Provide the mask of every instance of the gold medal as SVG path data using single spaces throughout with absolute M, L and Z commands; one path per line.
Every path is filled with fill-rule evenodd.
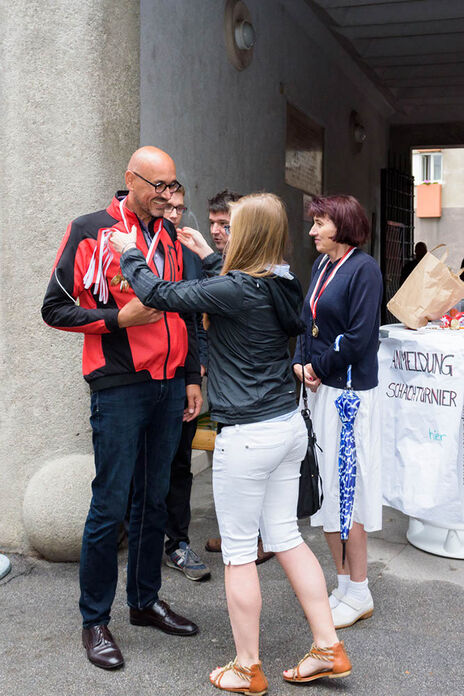
M 115 275 L 111 281 L 111 285 L 114 286 L 119 285 L 121 293 L 122 292 L 129 292 L 130 286 L 128 282 L 124 277 L 122 274 L 119 273 Z
M 312 329 L 312 336 L 316 339 L 319 333 L 319 329 L 315 322 L 313 320 Z
M 114 286 L 115 286 L 121 283 L 124 279 L 124 278 L 121 273 L 117 273 L 112 279 L 111 281 L 111 285 Z

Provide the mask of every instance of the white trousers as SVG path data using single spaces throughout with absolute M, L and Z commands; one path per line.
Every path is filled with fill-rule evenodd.
M 305 454 L 307 446 L 307 429 L 299 411 L 288 420 L 284 421 L 268 421 L 224 427 L 216 439 L 213 461 L 213 488 L 216 511 L 222 542 L 222 556 L 225 564 L 240 565 L 255 561 L 257 557 L 257 542 L 259 529 L 265 551 L 282 551 L 290 549 L 302 543 L 296 516 L 301 461 Z

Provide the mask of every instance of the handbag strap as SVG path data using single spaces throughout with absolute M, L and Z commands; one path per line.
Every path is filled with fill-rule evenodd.
M 303 401 L 304 407 L 310 414 L 310 410 L 308 406 L 308 396 L 306 387 L 305 382 L 305 377 L 304 366 L 306 358 L 306 332 L 300 335 L 300 352 L 301 356 L 302 378 L 302 385 Z M 312 349 L 313 337 L 311 334 L 310 353 Z
M 302 386 L 303 400 L 304 408 L 308 410 L 307 395 L 307 391 L 305 383 L 304 363 L 305 361 L 305 350 L 306 344 L 305 337 L 302 333 L 300 336 L 300 352 L 301 356 L 302 378 Z
M 301 364 L 302 368 L 302 385 L 303 399 L 304 409 L 308 414 L 311 420 L 311 412 L 308 405 L 308 396 L 306 387 L 305 383 L 304 364 L 306 357 L 306 334 L 301 334 L 300 337 Z M 314 431 L 312 431 L 312 435 L 313 443 L 321 452 L 323 451 L 317 441 Z M 310 353 L 312 349 L 313 337 L 311 335 L 310 349 Z M 322 492 L 322 480 L 319 474 L 318 475 Z M 323 500 L 323 495 L 321 492 L 321 505 Z

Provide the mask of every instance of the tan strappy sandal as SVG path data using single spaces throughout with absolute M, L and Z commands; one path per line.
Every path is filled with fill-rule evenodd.
M 267 693 L 268 687 L 268 682 L 263 672 L 261 662 L 255 664 L 250 667 L 244 667 L 239 664 L 236 657 L 235 660 L 225 665 L 214 679 L 210 678 L 211 683 L 217 688 L 223 690 L 231 692 L 244 694 L 248 696 L 262 696 Z M 240 687 L 232 687 L 228 688 L 220 685 L 224 674 L 231 669 L 236 675 L 249 681 L 248 686 Z
M 292 677 L 282 676 L 286 681 L 296 683 L 308 682 L 322 677 L 337 678 L 348 676 L 352 670 L 352 665 L 346 653 L 343 642 L 339 642 L 330 647 L 318 647 L 313 643 L 310 651 L 299 661 L 298 665 L 294 668 Z M 307 676 L 300 676 L 300 666 L 309 656 L 318 660 L 331 663 L 331 667 L 327 669 L 322 669 Z

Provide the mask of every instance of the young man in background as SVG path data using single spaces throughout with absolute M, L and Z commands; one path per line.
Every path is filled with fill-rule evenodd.
M 171 465 L 170 489 L 166 500 L 168 516 L 166 530 L 165 550 L 167 557 L 166 564 L 183 572 L 188 579 L 195 581 L 204 580 L 210 577 L 210 569 L 191 548 L 188 533 L 191 516 L 190 501 L 193 477 L 191 470 L 192 442 L 196 431 L 197 419 L 190 421 L 184 421 L 179 445 Z M 172 223 L 176 229 L 180 226 L 183 215 L 187 209 L 184 204 L 185 190 L 182 185 L 171 197 L 164 210 L 164 217 Z M 198 256 L 183 246 L 184 278 L 190 280 L 201 278 L 202 268 Z M 207 344 L 206 333 L 202 325 L 202 317 L 198 314 L 196 324 L 198 345 L 202 376 L 206 375 L 207 355 Z

